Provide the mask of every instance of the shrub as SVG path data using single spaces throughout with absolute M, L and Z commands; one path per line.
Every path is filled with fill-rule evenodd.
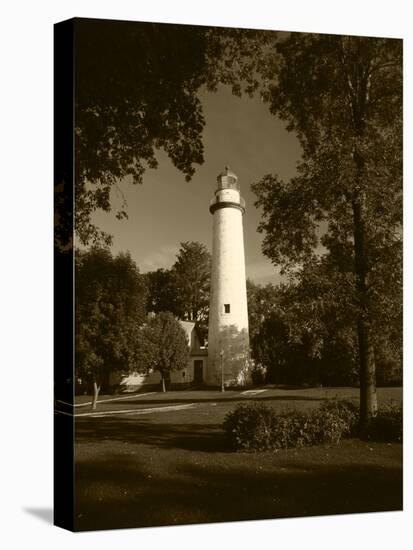
M 309 415 L 306 413 L 294 410 L 288 411 L 278 414 L 273 410 L 274 419 L 273 424 L 273 428 L 271 440 L 272 445 L 272 449 L 283 449 L 295 447 L 301 447 L 307 445 L 311 445 L 311 428 Z
M 363 438 L 374 441 L 383 442 L 402 442 L 403 436 L 402 413 L 402 407 L 394 404 L 390 404 L 379 409 L 376 417 L 372 418 L 363 432 Z
M 344 437 L 353 434 L 357 421 L 357 408 L 352 402 L 327 402 L 318 409 L 309 413 L 292 410 L 285 411 L 278 413 L 272 408 L 260 403 L 241 404 L 226 416 L 224 423 L 224 429 L 230 444 L 233 448 L 246 451 L 255 450 L 273 450 L 299 447 L 321 443 L 337 443 Z
M 331 423 L 335 419 L 341 423 L 342 429 L 341 437 L 346 437 L 355 436 L 358 430 L 359 416 L 359 405 L 349 400 L 326 400 L 321 406 L 319 410 L 314 412 L 315 415 L 318 412 L 321 416 L 325 415 L 324 418 L 328 418 L 327 423 Z
M 274 411 L 262 404 L 257 403 L 239 405 L 231 412 L 226 416 L 223 426 L 232 447 L 236 449 L 249 450 L 266 450 L 272 448 L 272 436 L 274 417 Z

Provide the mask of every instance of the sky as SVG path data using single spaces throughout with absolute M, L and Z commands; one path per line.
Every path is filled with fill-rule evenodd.
M 234 97 L 229 88 L 222 86 L 214 93 L 201 90 L 199 96 L 202 103 L 206 122 L 203 134 L 204 152 L 204 163 L 196 168 L 195 174 L 190 182 L 186 182 L 183 174 L 176 169 L 164 151 L 157 152 L 158 169 L 148 169 L 144 176 L 142 185 L 134 185 L 127 179 L 121 182 L 120 186 L 127 202 L 128 220 L 115 219 L 115 208 L 109 213 L 95 212 L 93 220 L 99 227 L 113 236 L 112 252 L 129 251 L 142 273 L 160 268 L 170 268 L 173 264 L 182 241 L 197 241 L 205 245 L 211 252 L 212 240 L 212 216 L 209 212 L 209 202 L 215 192 L 217 176 L 228 164 L 237 175 L 242 195 L 246 201 L 246 212 L 244 216 L 244 234 L 246 269 L 247 277 L 259 284 L 276 283 L 280 280 L 279 271 L 261 251 L 262 235 L 256 231 L 262 214 L 254 205 L 256 198 L 250 188 L 251 184 L 258 181 L 267 173 L 276 173 L 285 180 L 294 175 L 296 164 L 300 156 L 300 146 L 294 134 L 286 131 L 284 123 L 270 113 L 267 105 L 262 102 L 259 97 Z M 113 206 L 121 203 L 121 198 L 114 189 L 111 199 Z

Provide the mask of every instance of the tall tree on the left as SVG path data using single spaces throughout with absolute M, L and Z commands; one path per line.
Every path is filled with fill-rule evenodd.
M 146 289 L 144 281 L 130 255 L 121 253 L 114 258 L 107 248 L 92 247 L 88 252 L 76 252 L 76 304 L 75 308 L 76 338 L 75 346 L 76 354 L 76 376 L 93 383 L 94 393 L 92 408 L 95 409 L 100 389 L 108 381 L 110 373 L 114 371 L 140 369 L 137 361 L 135 344 L 139 327 L 144 322 L 145 316 Z
M 82 243 L 110 242 L 111 238 L 94 225 L 91 214 L 97 210 L 111 211 L 111 192 L 126 176 L 134 183 L 141 183 L 145 169 L 157 167 L 155 151 L 163 149 L 188 181 L 195 172 L 194 165 L 203 163 L 202 131 L 204 124 L 201 104 L 196 94 L 203 81 L 206 55 L 206 28 L 153 23 L 143 23 L 119 21 L 77 20 L 75 47 L 75 189 L 76 233 Z M 116 213 L 117 218 L 127 217 L 125 200 Z

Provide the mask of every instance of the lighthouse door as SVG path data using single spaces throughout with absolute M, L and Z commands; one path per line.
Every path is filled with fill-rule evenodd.
M 198 384 L 202 384 L 203 382 L 203 360 L 194 360 L 194 383 Z

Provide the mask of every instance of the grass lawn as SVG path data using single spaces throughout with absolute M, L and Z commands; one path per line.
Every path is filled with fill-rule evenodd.
M 337 445 L 327 445 L 270 453 L 237 453 L 228 451 L 221 425 L 225 415 L 237 402 L 248 399 L 240 392 L 171 392 L 165 395 L 157 393 L 144 396 L 133 396 L 129 399 L 98 404 L 98 411 L 105 416 L 79 416 L 76 420 L 76 529 L 81 530 L 178 524 L 393 510 L 402 509 L 402 448 L 400 444 L 383 444 L 346 440 Z M 284 390 L 269 388 L 253 397 L 281 410 L 291 407 L 303 409 L 319 406 L 321 399 L 335 397 L 357 399 L 358 390 L 349 388 Z M 383 388 L 379 390 L 380 402 L 401 400 L 401 388 Z M 75 413 L 88 411 L 81 406 Z

